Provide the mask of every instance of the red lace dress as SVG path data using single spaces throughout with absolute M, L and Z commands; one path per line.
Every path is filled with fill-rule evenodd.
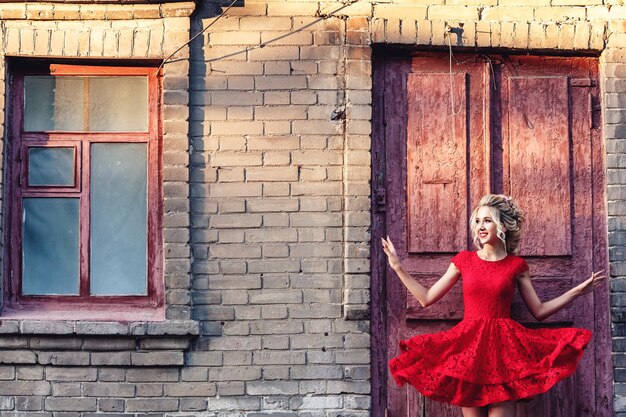
M 531 329 L 525 327 L 510 318 L 510 310 L 517 276 L 529 268 L 522 258 L 510 254 L 500 261 L 484 261 L 474 252 L 462 251 L 451 260 L 462 274 L 465 314 L 464 319 L 449 331 L 431 334 L 420 335 L 400 342 L 401 354 L 389 362 L 391 372 L 399 386 L 408 382 L 424 395 L 434 400 L 467 407 L 480 406 L 503 401 L 527 398 L 546 391 L 559 381 L 573 374 L 591 335 L 588 330 L 575 328 Z

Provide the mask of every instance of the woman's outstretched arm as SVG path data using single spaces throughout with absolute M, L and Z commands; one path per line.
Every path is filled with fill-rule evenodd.
M 427 307 L 442 298 L 453 286 L 457 281 L 461 273 L 452 262 L 447 271 L 431 288 L 427 288 L 418 283 L 402 266 L 393 244 L 387 235 L 387 239 L 382 238 L 383 249 L 388 258 L 389 264 L 399 277 L 407 289 L 418 301 L 423 307 Z
M 542 302 L 537 295 L 531 281 L 529 271 L 526 271 L 518 277 L 518 286 L 520 293 L 530 312 L 538 321 L 542 321 L 564 308 L 578 297 L 593 291 L 596 288 L 602 284 L 606 277 L 603 275 L 603 271 L 593 272 L 590 278 L 569 290 L 560 296 L 546 302 Z

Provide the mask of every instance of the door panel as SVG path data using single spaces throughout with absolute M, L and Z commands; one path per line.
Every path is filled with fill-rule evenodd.
M 524 237 L 520 245 L 520 252 L 528 256 L 558 256 L 571 255 L 570 207 L 571 203 L 570 188 L 570 157 L 568 87 L 568 77 L 507 77 L 509 101 L 506 115 L 509 135 L 509 160 L 510 178 L 509 193 L 515 197 L 530 221 L 525 226 Z M 545 216 L 545 201 L 538 201 L 537 196 L 550 196 L 550 205 L 549 216 Z M 551 222 L 549 226 L 542 221 Z
M 467 179 L 466 124 L 466 85 L 467 73 L 455 73 L 450 78 L 448 74 L 436 73 L 409 73 L 407 85 L 408 94 L 407 115 L 409 128 L 407 132 L 408 186 L 408 231 L 409 253 L 421 252 L 426 253 L 457 252 L 466 246 Z M 460 107 L 454 111 L 459 113 L 452 120 L 449 116 L 454 102 L 460 103 Z M 450 81 L 455 99 L 450 97 L 451 88 Z M 435 225 L 439 233 L 432 233 Z
M 384 110 L 374 130 L 375 165 L 377 157 L 385 175 L 373 174 L 374 181 L 383 178 L 387 198 L 380 223 L 374 215 L 374 236 L 390 234 L 407 270 L 424 285 L 431 286 L 447 268 L 453 255 L 463 249 L 474 250 L 468 226 L 470 212 L 487 192 L 511 194 L 518 200 L 526 216 L 520 251 L 529 264 L 535 287 L 542 300 L 554 298 L 588 277 L 605 246 L 595 247 L 591 244 L 595 218 L 592 208 L 601 205 L 602 197 L 593 195 L 593 175 L 603 167 L 592 161 L 593 120 L 591 116 L 592 102 L 598 98 L 596 60 L 588 58 L 563 58 L 459 55 L 451 73 L 447 55 L 423 53 L 411 58 L 387 58 L 384 65 L 375 66 L 375 101 Z M 384 271 L 384 285 L 386 352 L 383 363 L 398 354 L 398 342 L 416 335 L 450 329 L 464 316 L 460 281 L 440 302 L 423 309 L 387 267 L 375 266 L 373 271 Z M 518 417 L 554 417 L 604 415 L 595 402 L 596 377 L 594 371 L 595 346 L 592 340 L 575 376 L 559 384 L 550 392 L 518 405 Z M 436 417 L 461 416 L 460 409 L 426 399 L 411 387 L 398 388 L 387 372 L 384 390 L 388 417 Z M 589 297 L 577 301 L 545 321 L 562 326 L 576 325 L 594 331 L 593 298 Z M 513 318 L 531 327 L 538 325 L 516 293 L 512 309 Z

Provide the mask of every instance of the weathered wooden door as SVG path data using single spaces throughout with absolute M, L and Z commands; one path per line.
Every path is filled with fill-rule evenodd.
M 543 300 L 556 296 L 606 266 L 606 233 L 604 210 L 603 147 L 599 134 L 597 63 L 594 58 L 578 58 L 458 55 L 451 68 L 448 55 L 420 54 L 408 59 L 379 55 L 375 57 L 374 87 L 373 224 L 374 245 L 373 260 L 374 345 L 374 411 L 392 417 L 430 417 L 461 416 L 461 409 L 425 399 L 411 387 L 397 388 L 386 368 L 386 360 L 398 354 L 398 341 L 415 335 L 449 329 L 464 316 L 460 281 L 443 300 L 424 310 L 386 266 L 377 246 L 380 236 L 388 234 L 395 243 L 407 269 L 428 287 L 446 270 L 452 256 L 462 249 L 474 250 L 468 226 L 469 215 L 482 195 L 490 192 L 514 195 L 527 217 L 519 253 L 528 261 L 536 290 Z M 550 392 L 518 405 L 518 417 L 610 416 L 611 372 L 607 290 L 586 296 L 541 324 L 590 328 L 595 334 L 574 377 L 558 384 Z M 537 325 L 516 293 L 512 317 L 531 327 Z

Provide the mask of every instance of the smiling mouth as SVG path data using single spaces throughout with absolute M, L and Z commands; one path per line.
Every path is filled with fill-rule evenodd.
M 480 232 L 479 235 L 479 237 L 483 238 L 487 236 L 489 234 L 485 232 Z

